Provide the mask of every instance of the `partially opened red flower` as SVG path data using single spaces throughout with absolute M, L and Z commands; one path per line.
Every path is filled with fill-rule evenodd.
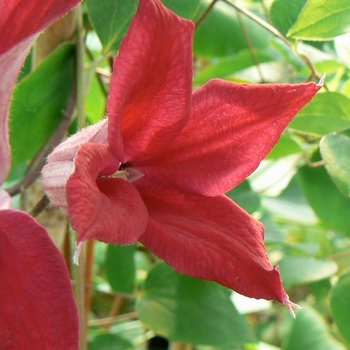
M 16 210 L 10 209 L 11 199 L 7 192 L 0 188 L 0 274 L 1 278 L 0 297 L 0 348 L 8 350 L 47 349 L 77 349 L 79 345 L 79 326 L 77 310 L 67 269 L 63 258 L 43 227 L 36 222 L 29 214 Z M 11 166 L 11 159 L 8 135 L 8 114 L 10 99 L 18 74 L 30 47 L 41 30 L 76 6 L 81 0 L 8 0 L 0 2 L 0 74 L 1 78 L 0 91 L 0 187 L 5 180 Z
M 295 114 L 315 95 L 319 87 L 314 83 L 294 85 L 257 85 L 237 84 L 214 79 L 192 94 L 192 38 L 194 25 L 190 21 L 182 19 L 167 9 L 157 0 L 140 0 L 138 11 L 124 40 L 115 63 L 108 104 L 108 119 L 81 131 L 56 148 L 49 158 L 43 173 L 44 186 L 53 203 L 62 207 L 69 215 L 73 227 L 78 233 L 78 243 L 94 238 L 108 243 L 129 244 L 139 240 L 158 256 L 182 273 L 220 283 L 250 297 L 273 299 L 292 306 L 282 284 L 278 268 L 271 267 L 264 245 L 264 227 L 224 194 L 251 174 L 276 143 L 282 132 Z

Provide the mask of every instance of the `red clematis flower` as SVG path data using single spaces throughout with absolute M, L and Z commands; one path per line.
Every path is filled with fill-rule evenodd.
M 0 274 L 1 278 L 0 297 L 0 348 L 9 350 L 26 349 L 77 349 L 79 345 L 79 327 L 77 310 L 67 269 L 63 258 L 43 227 L 25 212 L 10 209 L 11 199 L 7 192 L 0 188 Z M 0 48 L 0 75 L 2 80 L 0 86 L 0 185 L 4 182 L 9 172 L 11 159 L 8 135 L 8 112 L 11 95 L 20 69 L 32 43 L 42 30 L 77 5 L 80 0 L 8 0 L 0 2 L 0 31 L 1 35 Z
M 276 143 L 282 132 L 295 114 L 315 95 L 319 88 L 315 83 L 292 85 L 257 85 L 237 84 L 214 79 L 192 94 L 192 47 L 193 23 L 180 18 L 166 8 L 157 0 L 140 0 L 139 7 L 115 61 L 108 105 L 108 119 L 81 131 L 59 146 L 49 157 L 43 172 L 44 186 L 52 202 L 68 212 L 73 227 L 78 233 L 78 243 L 94 238 L 108 243 L 129 244 L 139 240 L 158 256 L 182 273 L 220 283 L 250 297 L 277 300 L 291 307 L 296 305 L 291 302 L 283 287 L 278 269 L 271 266 L 263 243 L 264 227 L 224 194 L 251 174 Z

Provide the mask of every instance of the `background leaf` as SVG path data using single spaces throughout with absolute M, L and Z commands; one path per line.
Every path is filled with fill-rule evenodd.
M 16 88 L 12 99 L 12 103 L 10 111 L 10 138 L 12 153 L 12 165 L 13 167 L 33 157 L 40 148 L 42 147 L 59 124 L 64 115 L 64 111 L 67 105 L 72 84 L 74 55 L 73 45 L 69 44 L 65 44 L 60 47 L 44 61 L 39 65 L 35 71 L 25 77 Z
M 103 46 L 103 53 L 106 53 L 118 50 L 122 39 L 126 33 L 130 25 L 131 20 L 136 12 L 138 0 L 87 0 L 88 13 L 98 36 Z
M 135 267 L 134 258 L 135 246 L 131 245 L 125 246 L 109 244 L 107 248 L 105 265 L 106 271 L 107 279 L 112 289 L 117 292 L 132 294 L 134 292 L 135 276 Z
M 285 256 L 279 263 L 284 285 L 287 287 L 294 285 L 303 284 L 313 282 L 324 279 L 330 277 L 336 273 L 337 269 L 337 264 L 330 260 L 325 260 L 315 259 L 310 257 L 292 256 Z
M 291 27 L 297 20 L 299 14 L 307 1 L 308 0 L 296 0 L 292 1 L 288 0 L 275 0 L 271 7 L 270 13 L 271 19 L 277 29 L 284 35 L 285 35 Z
M 137 303 L 137 310 L 141 320 L 158 334 L 165 336 L 172 340 L 180 340 L 192 343 L 214 345 L 218 346 L 239 345 L 254 341 L 254 337 L 242 316 L 238 314 L 230 299 L 231 292 L 226 288 L 214 283 L 201 280 L 182 275 L 172 269 L 164 263 L 160 263 L 150 272 L 146 282 L 143 294 Z
M 337 131 L 341 131 L 350 128 L 350 100 L 345 96 L 339 93 L 334 92 L 318 93 L 307 106 L 302 109 L 292 121 L 288 127 L 298 130 L 322 135 Z
M 307 2 L 299 16 L 297 21 L 289 31 L 287 35 L 296 38 L 306 40 L 331 40 L 336 36 L 346 33 L 350 31 L 350 24 L 349 20 L 350 14 L 350 2 L 342 0 L 313 0 Z
M 196 31 L 194 41 L 194 54 L 203 57 L 216 57 L 229 56 L 242 50 L 248 48 L 244 33 L 237 16 L 235 9 L 227 4 L 220 1 L 218 1 L 208 16 Z M 264 29 L 252 20 L 242 16 L 242 19 L 246 28 L 249 32 L 253 47 L 257 49 L 261 49 L 268 46 L 268 41 L 271 36 L 270 32 Z M 210 5 L 210 1 L 206 0 L 206 6 Z M 204 11 L 205 7 L 201 10 Z
M 350 334 L 349 330 L 350 320 L 350 312 L 349 314 L 350 306 L 350 300 L 349 296 L 350 284 L 350 271 L 341 276 L 336 284 L 333 288 L 331 292 L 330 301 L 331 308 L 334 319 L 340 332 L 345 339 L 350 345 Z
M 325 221 L 327 225 L 337 231 L 346 235 L 350 236 L 350 228 L 349 224 L 350 210 L 350 199 L 344 196 L 338 189 L 329 176 L 325 168 L 321 167 L 312 168 L 307 166 L 302 166 L 298 172 L 298 178 L 308 201 L 318 217 Z M 314 156 L 313 161 L 320 159 Z
M 294 321 L 286 342 L 282 349 L 287 350 L 307 349 L 308 350 L 346 350 L 345 346 L 338 342 L 333 338 L 332 338 L 327 329 L 327 325 L 319 313 L 318 313 L 310 306 L 303 304 L 303 309 L 297 312 L 296 320 Z
M 321 140 L 320 145 L 320 149 L 322 157 L 326 164 L 326 168 L 328 172 L 341 191 L 348 196 L 350 196 L 350 137 L 342 134 L 333 134 L 329 135 L 325 135 Z

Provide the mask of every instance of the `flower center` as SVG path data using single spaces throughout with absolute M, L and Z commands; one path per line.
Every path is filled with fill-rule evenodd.
M 125 164 L 121 164 L 118 170 L 114 173 L 110 175 L 107 175 L 99 174 L 98 177 L 107 178 L 120 178 L 126 181 L 131 182 L 132 182 L 141 177 L 145 175 L 144 174 L 138 170 L 134 169 L 130 167 L 129 168 L 130 164 L 126 163 Z

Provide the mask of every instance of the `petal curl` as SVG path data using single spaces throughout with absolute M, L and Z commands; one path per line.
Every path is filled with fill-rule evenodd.
M 238 84 L 215 79 L 196 91 L 193 96 L 192 112 L 189 122 L 176 139 L 163 148 L 161 155 L 143 164 L 134 162 L 133 166 L 148 176 L 168 186 L 191 192 L 212 196 L 224 193 L 236 186 L 255 170 L 277 142 L 285 128 L 295 115 L 316 93 L 321 87 L 313 83 L 304 84 L 266 85 L 258 85 Z
M 283 302 L 287 299 L 278 270 L 274 269 L 269 262 L 263 240 L 264 230 L 262 224 L 257 221 L 226 196 L 208 197 L 176 191 L 157 184 L 147 179 L 143 178 L 134 182 L 147 206 L 149 214 L 149 223 L 145 234 L 138 239 L 144 244 L 155 254 L 181 273 L 206 280 L 215 281 L 249 297 L 271 299 Z
M 114 63 L 114 71 L 110 86 L 110 94 L 108 104 L 109 126 L 109 134 L 108 139 L 111 149 L 115 156 L 123 162 L 135 159 L 144 160 L 149 158 L 177 135 L 187 122 L 190 112 L 192 88 L 192 52 L 193 22 L 180 18 L 165 7 L 157 0 L 140 0 L 138 11 L 133 20 L 129 30 L 122 43 L 119 54 Z M 125 158 L 120 152 L 124 141 Z
M 10 0 L 6 1 L 0 1 L 0 31 L 1 35 L 0 46 L 0 74 L 2 81 L 0 85 L 0 142 L 1 146 L 0 151 L 0 185 L 6 178 L 10 168 L 10 149 L 8 135 L 8 112 L 10 100 L 17 76 L 32 44 L 40 31 L 62 16 L 78 4 L 82 0 L 35 0 L 27 1 Z
M 98 177 L 99 174 L 110 175 L 117 171 L 119 167 L 119 161 L 115 158 L 106 145 L 102 144 L 85 144 L 80 149 L 75 161 L 75 170 L 69 179 L 67 185 L 67 199 L 69 216 L 71 220 L 72 226 L 78 233 L 78 243 L 90 239 L 97 239 L 106 243 L 123 244 L 128 244 L 135 243 L 144 232 L 147 224 L 148 216 L 147 210 L 139 194 L 133 185 L 123 179 L 119 178 Z
M 108 144 L 107 140 L 108 130 L 108 126 L 107 119 L 105 119 L 93 125 L 91 125 L 81 130 L 68 138 L 63 142 L 57 146 L 54 150 L 48 157 L 48 163 L 63 161 L 72 161 L 75 157 L 78 151 L 83 144 L 88 143 L 97 143 Z
M 15 350 L 20 349 L 59 349 L 76 350 L 79 346 L 79 328 L 78 313 L 73 295 L 72 286 L 64 260 L 62 256 L 48 235 L 45 229 L 26 213 L 9 209 L 0 211 L 0 271 L 2 287 L 0 289 L 0 339 L 1 349 Z
M 62 208 L 63 212 L 67 213 L 66 185 L 69 178 L 74 171 L 75 165 L 74 160 L 81 146 L 86 143 L 98 143 L 107 144 L 107 136 L 108 124 L 106 119 L 100 122 L 83 129 L 66 140 L 57 146 L 54 150 L 48 157 L 48 162 L 42 170 L 43 186 L 52 204 L 53 204 Z

